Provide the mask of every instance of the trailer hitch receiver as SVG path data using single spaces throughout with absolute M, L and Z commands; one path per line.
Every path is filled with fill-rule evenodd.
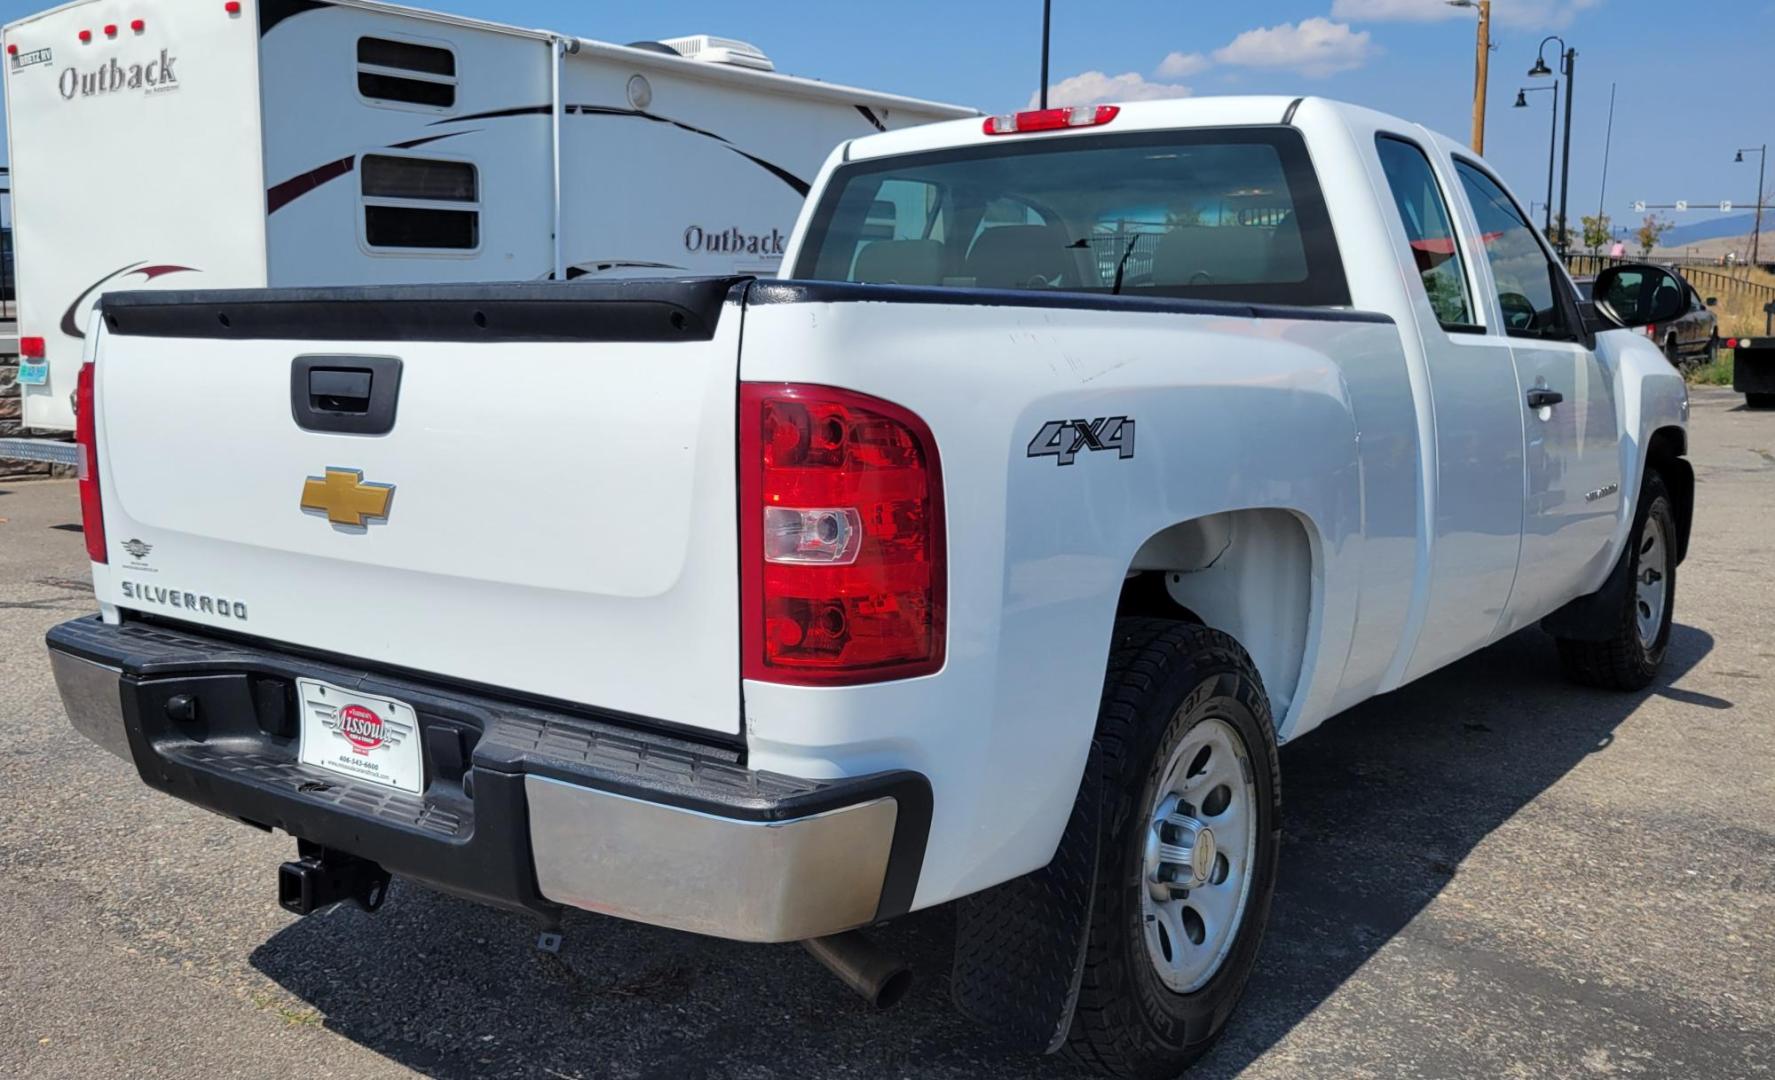
M 298 916 L 304 916 L 342 901 L 351 900 L 367 912 L 375 912 L 384 902 L 390 880 L 390 874 L 376 863 L 303 840 L 298 840 L 298 860 L 282 863 L 278 872 L 279 904 Z

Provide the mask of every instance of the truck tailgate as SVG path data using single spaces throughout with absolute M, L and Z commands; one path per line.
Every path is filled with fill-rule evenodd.
M 693 281 L 120 294 L 106 299 L 95 374 L 101 483 L 109 564 L 94 566 L 102 603 L 353 658 L 727 734 L 739 732 L 739 648 L 734 427 L 741 307 L 730 278 Z

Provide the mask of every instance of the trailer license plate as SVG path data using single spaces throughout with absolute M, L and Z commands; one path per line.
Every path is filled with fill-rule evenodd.
M 297 688 L 301 704 L 300 761 L 368 783 L 418 794 L 422 789 L 423 769 L 416 713 L 409 705 L 386 698 L 369 696 L 316 680 L 298 679 Z

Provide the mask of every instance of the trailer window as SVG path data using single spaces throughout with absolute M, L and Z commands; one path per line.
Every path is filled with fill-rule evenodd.
M 1349 305 L 1349 294 L 1336 241 L 1303 139 L 1292 128 L 1256 127 L 1030 138 L 844 165 L 835 172 L 814 212 L 795 274 L 810 279 L 992 289 L 1042 289 L 1328 306 Z
M 469 250 L 479 246 L 478 172 L 469 162 L 377 154 L 362 157 L 359 170 L 364 216 L 364 240 L 373 248 L 435 249 Z
M 449 109 L 456 102 L 456 68 L 454 53 L 446 48 L 382 38 L 362 37 L 357 42 L 357 74 L 359 95 L 375 103 L 394 102 Z

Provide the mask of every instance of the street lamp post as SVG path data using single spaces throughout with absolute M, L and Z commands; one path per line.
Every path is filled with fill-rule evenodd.
M 1546 64 L 1544 58 L 1545 45 L 1551 41 L 1558 41 L 1562 52 L 1560 59 L 1560 72 L 1566 79 L 1566 99 L 1558 218 L 1561 225 L 1558 248 L 1563 257 L 1569 250 L 1569 221 L 1567 215 L 1569 187 L 1570 145 L 1573 102 L 1575 97 L 1575 49 L 1570 48 L 1559 35 L 1549 35 L 1540 43 L 1535 64 L 1527 74 L 1531 77 L 1550 77 L 1554 73 Z
M 1759 256 L 1760 234 L 1764 193 L 1764 178 L 1766 166 L 1766 157 L 1767 145 L 1754 148 L 1743 148 L 1737 151 L 1734 161 L 1742 164 L 1744 153 L 1754 152 L 1759 155 L 1759 168 L 1757 190 L 1755 205 L 1755 219 L 1751 260 L 1753 266 L 1760 265 Z
M 1514 108 L 1527 108 L 1526 92 L 1551 91 L 1553 95 L 1550 112 L 1549 151 L 1547 173 L 1547 198 L 1544 205 L 1546 213 L 1544 230 L 1551 238 L 1551 224 L 1554 172 L 1554 162 L 1558 120 L 1559 84 L 1556 79 L 1550 86 L 1519 88 Z
M 1490 45 L 1490 24 L 1492 0 L 1444 0 L 1449 6 L 1477 9 L 1478 15 L 1476 38 L 1475 85 L 1473 108 L 1472 147 L 1476 153 L 1484 154 L 1485 119 Z

